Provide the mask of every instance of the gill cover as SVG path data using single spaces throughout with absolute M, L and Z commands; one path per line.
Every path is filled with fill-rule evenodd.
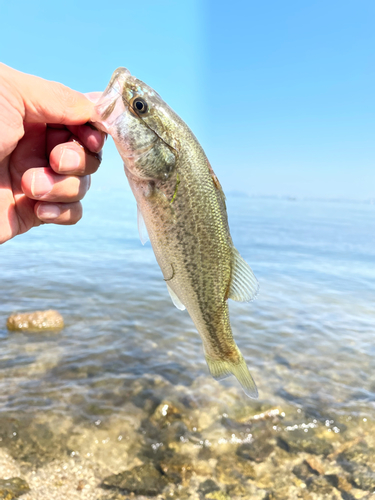
M 178 143 L 168 134 L 169 122 L 174 117 L 170 115 L 166 105 L 155 91 L 139 80 L 132 76 L 126 68 L 118 68 L 113 74 L 108 85 L 96 107 L 97 121 L 101 124 L 101 128 L 112 136 L 126 167 L 132 174 L 144 179 L 157 180 L 167 180 L 176 163 L 177 150 L 173 149 Z

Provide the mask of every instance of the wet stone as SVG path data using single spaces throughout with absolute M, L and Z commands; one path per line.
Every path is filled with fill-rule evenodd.
M 158 405 L 150 419 L 151 422 L 155 425 L 162 426 L 162 427 L 170 425 L 174 421 L 182 419 L 182 410 L 176 407 L 175 405 L 168 401 L 164 401 Z
M 97 500 L 130 500 L 130 499 L 127 495 L 123 495 L 120 493 L 109 493 L 107 494 L 97 498 Z
M 191 478 L 193 471 L 193 467 L 191 461 L 189 457 L 177 454 L 175 454 L 170 457 L 168 457 L 160 461 L 159 465 L 162 471 L 168 480 L 169 481 L 174 483 L 187 482 Z
M 202 494 L 204 496 L 209 493 L 220 490 L 219 486 L 211 479 L 207 479 L 207 480 L 203 482 L 199 485 L 198 492 Z
M 347 492 L 351 490 L 352 489 L 352 485 L 343 474 L 330 474 L 325 476 L 326 479 L 336 488 L 341 491 Z
M 375 472 L 368 470 L 358 470 L 353 473 L 352 478 L 352 482 L 359 488 L 363 490 L 370 491 L 375 491 Z
M 130 470 L 117 474 L 109 476 L 103 480 L 102 487 L 122 490 L 125 492 L 130 492 L 141 495 L 155 496 L 162 492 L 162 491 L 167 484 L 167 480 L 160 472 L 160 471 L 150 464 L 146 464 L 141 466 L 137 466 Z
M 249 498 L 249 492 L 247 488 L 242 484 L 240 483 L 236 483 L 238 484 L 228 485 L 227 490 L 227 492 L 230 497 L 231 498 L 235 496 L 236 497 L 245 497 Z
M 371 468 L 375 470 L 375 449 L 368 446 L 366 442 L 362 441 L 357 444 L 351 447 L 338 455 L 337 460 L 339 462 L 348 462 L 352 463 L 366 466 Z
M 304 452 L 316 455 L 322 455 L 327 456 L 334 450 L 331 444 L 322 439 L 311 436 L 311 438 L 307 437 L 301 437 L 297 434 L 295 435 L 284 435 L 284 437 L 278 437 L 278 446 L 290 453 Z
M 97 500 L 130 500 L 129 497 L 124 495 L 120 493 L 108 493 L 110 494 L 106 494 L 97 498 Z
M 305 461 L 299 464 L 298 464 L 294 467 L 292 471 L 293 471 L 294 475 L 303 481 L 305 481 L 313 475 L 317 475 L 317 474 Z
M 246 460 L 251 460 L 258 463 L 264 461 L 271 454 L 274 449 L 274 446 L 268 442 L 259 439 L 249 443 L 245 443 L 238 447 L 237 451 L 237 455 L 242 458 Z
M 235 456 L 224 456 L 219 459 L 215 470 L 217 479 L 222 483 L 229 485 L 244 481 L 244 479 L 253 479 L 257 476 L 253 465 L 248 461 Z
M 155 394 L 154 389 L 145 388 L 147 389 L 142 390 L 132 397 L 132 401 L 134 405 L 145 410 L 145 411 L 149 413 L 153 413 L 160 403 L 160 398 Z
M 11 331 L 19 331 L 34 332 L 52 330 L 61 330 L 64 326 L 64 322 L 60 312 L 53 310 L 48 310 L 44 311 L 38 311 L 26 313 L 19 313 L 9 316 L 7 322 L 7 328 Z
M 214 500 L 231 500 L 231 499 L 226 493 L 219 491 L 214 491 L 209 493 L 203 498 L 207 499 Z
M 312 477 L 307 480 L 306 483 L 308 490 L 317 494 L 322 495 L 329 495 L 333 492 L 333 488 L 331 484 L 328 482 L 326 478 L 321 476 L 316 476 L 318 477 Z
M 287 496 L 285 496 L 285 492 L 283 491 L 271 490 L 266 493 L 263 500 L 285 500 L 289 497 Z M 312 500 L 312 498 L 308 497 L 308 500 Z M 307 500 L 307 498 L 303 498 L 303 500 Z
M 324 475 L 325 471 L 323 466 L 322 465 L 318 460 L 318 459 L 313 456 L 312 456 L 305 458 L 305 462 L 308 466 L 313 472 L 319 475 Z
M 0 479 L 0 500 L 11 500 L 20 496 L 26 493 L 30 490 L 29 486 L 26 481 L 18 477 L 7 479 Z
M 27 422 L 10 417 L 5 417 L 0 420 L 0 445 L 6 448 L 14 459 L 18 460 L 24 465 L 32 466 L 37 468 L 42 466 L 58 457 L 66 455 L 68 451 L 66 447 L 66 437 L 63 435 L 58 436 L 54 435 L 47 424 L 34 423 L 33 421 Z

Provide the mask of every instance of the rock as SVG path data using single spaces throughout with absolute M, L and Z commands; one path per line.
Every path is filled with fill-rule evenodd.
M 344 475 L 334 474 L 330 474 L 325 476 L 326 479 L 336 488 L 341 491 L 347 492 L 351 490 L 352 486 Z
M 318 474 L 320 475 L 324 475 L 325 471 L 322 465 L 316 457 L 310 456 L 305 459 L 305 462 L 310 468 L 313 472 Z
M 100 497 L 95 500 L 130 500 L 128 496 L 125 496 L 119 493 L 110 493 L 112 494 L 107 494 Z
M 245 477 L 253 479 L 257 476 L 256 475 L 254 467 L 249 461 L 233 456 L 228 455 L 220 458 L 217 463 L 215 472 L 217 478 L 221 483 L 229 485 L 236 484 L 243 481 Z
M 216 500 L 231 500 L 231 498 L 226 494 L 220 491 L 215 491 L 210 493 L 209 493 L 204 497 L 205 499 Z
M 358 488 L 368 491 L 375 491 L 375 449 L 368 447 L 367 442 L 361 441 L 339 454 L 336 461 L 343 467 L 343 469 L 350 473 L 350 481 Z
M 305 481 L 313 475 L 324 475 L 324 470 L 321 464 L 313 457 L 307 457 L 302 463 L 298 464 L 293 468 L 293 472 L 297 477 L 303 481 Z
M 362 470 L 362 469 L 354 472 L 352 476 L 352 482 L 359 488 L 363 490 L 370 491 L 375 491 L 375 473 L 369 470 Z
M 177 483 L 183 482 L 184 483 L 188 481 L 192 477 L 193 467 L 191 461 L 189 457 L 178 454 L 173 454 L 172 456 L 161 460 L 159 464 L 162 471 L 170 482 Z
M 173 422 L 177 420 L 182 420 L 182 410 L 170 402 L 168 401 L 162 401 L 156 408 L 153 414 L 149 420 L 155 425 L 162 426 L 160 427 L 169 426 Z
M 82 479 L 78 481 L 77 487 L 77 491 L 82 491 L 85 487 L 87 483 L 87 481 L 86 481 Z
M 54 435 L 48 424 L 35 422 L 34 420 L 29 421 L 25 419 L 22 420 L 10 417 L 4 417 L 0 419 L 0 446 L 7 448 L 12 457 L 25 465 L 39 468 L 58 457 L 66 455 L 67 451 L 66 444 L 66 435 Z
M 242 484 L 240 483 L 236 483 L 238 484 L 233 484 L 228 486 L 227 488 L 227 492 L 230 497 L 230 498 L 235 497 L 245 497 L 249 498 L 249 492 L 247 488 Z
M 11 500 L 18 497 L 23 494 L 29 492 L 30 490 L 29 486 L 26 481 L 18 477 L 7 479 L 0 479 L 0 500 Z
M 348 462 L 352 463 L 366 466 L 375 469 L 375 449 L 368 446 L 366 442 L 360 440 L 356 445 L 349 448 L 344 451 L 338 455 L 337 460 L 339 462 Z
M 9 316 L 7 323 L 8 330 L 13 331 L 19 331 L 34 332 L 50 330 L 61 330 L 64 326 L 64 322 L 61 314 L 54 310 L 48 310 L 44 311 L 38 311 L 26 313 L 19 313 Z
M 154 388 L 145 388 L 133 396 L 132 401 L 134 405 L 143 409 L 149 413 L 153 413 L 160 403 L 160 399 L 155 393 Z
M 307 453 L 317 455 L 328 455 L 332 452 L 333 448 L 331 444 L 321 439 L 314 436 L 308 437 L 300 437 L 297 433 L 296 435 L 290 434 L 292 435 L 284 435 L 284 437 L 279 437 L 277 442 L 280 447 L 290 453 L 306 452 Z
M 198 492 L 205 496 L 205 495 L 215 491 L 219 491 L 220 489 L 218 485 L 211 479 L 207 479 L 207 480 L 203 482 L 199 485 Z
M 142 495 L 155 496 L 162 492 L 162 491 L 167 484 L 166 478 L 151 464 L 144 464 L 146 465 L 137 466 L 130 470 L 117 474 L 109 476 L 103 480 L 102 487 L 122 490 L 126 492 L 131 492 L 137 495 Z
M 300 479 L 305 482 L 309 478 L 314 474 L 318 474 L 313 470 L 312 470 L 310 466 L 304 461 L 302 463 L 298 464 L 293 468 L 292 472 Z
M 239 446 L 237 450 L 237 455 L 242 458 L 247 460 L 251 460 L 258 463 L 263 461 L 271 454 L 275 447 L 269 443 L 264 441 L 260 439 L 256 439 L 251 443 L 245 443 Z
M 313 476 L 307 480 L 306 483 L 308 490 L 317 494 L 322 495 L 331 495 L 333 491 L 333 487 L 332 486 L 327 480 L 327 479 L 321 476 L 317 476 L 313 477 Z

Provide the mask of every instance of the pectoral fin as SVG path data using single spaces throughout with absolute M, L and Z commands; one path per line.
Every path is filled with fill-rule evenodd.
M 253 272 L 250 267 L 241 256 L 236 248 L 233 248 L 232 269 L 231 282 L 228 297 L 233 300 L 243 302 L 252 301 L 257 295 L 259 288 L 259 284 Z
M 142 245 L 144 245 L 149 239 L 146 226 L 141 212 L 138 206 L 137 209 L 137 218 L 138 230 L 140 238 Z
M 181 310 L 185 310 L 186 308 L 182 303 L 177 296 L 173 291 L 170 286 L 166 283 L 167 287 L 169 293 L 173 303 L 177 309 Z

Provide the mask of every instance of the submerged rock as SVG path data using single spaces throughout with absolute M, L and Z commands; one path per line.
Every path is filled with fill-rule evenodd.
M 300 437 L 296 432 L 296 436 L 292 433 L 278 438 L 278 445 L 283 449 L 290 453 L 294 453 L 303 452 L 316 455 L 329 455 L 333 450 L 332 445 L 328 442 L 322 439 L 316 437 L 312 435 L 311 437 Z
M 18 477 L 7 479 L 0 479 L 0 500 L 11 500 L 18 497 L 23 494 L 29 492 L 30 490 L 29 486 L 26 481 Z
M 156 496 L 164 489 L 167 484 L 167 480 L 160 472 L 160 471 L 150 464 L 144 464 L 146 465 L 137 466 L 132 469 L 131 470 L 109 476 L 103 480 L 102 487 L 122 490 L 125 492 L 131 492 L 140 495 Z
M 177 454 L 175 454 L 170 457 L 167 457 L 161 460 L 159 464 L 162 471 L 170 482 L 177 483 L 181 482 L 185 483 L 191 478 L 193 471 L 193 466 L 189 457 Z
M 367 466 L 375 470 L 375 448 L 370 448 L 365 441 L 360 441 L 355 445 L 347 449 L 339 454 L 337 458 L 337 462 L 346 463 L 344 462 L 350 463 Z
M 352 485 L 343 474 L 329 474 L 324 477 L 334 486 L 334 487 L 343 492 L 347 492 L 351 490 L 352 489 Z
M 256 477 L 256 473 L 254 467 L 251 462 L 235 456 L 225 456 L 220 458 L 216 466 L 216 476 L 219 481 L 224 484 L 230 485 L 240 483 L 247 479 L 253 479 Z
M 320 495 L 330 495 L 330 498 L 334 498 L 334 489 L 330 483 L 329 483 L 325 477 L 321 476 L 311 476 L 306 482 L 307 487 L 309 491 L 313 492 Z
M 205 495 L 204 499 L 217 500 L 231 500 L 231 498 L 226 494 L 220 491 L 214 491 Z
M 274 446 L 268 442 L 264 441 L 261 439 L 257 439 L 250 443 L 245 443 L 239 446 L 237 450 L 237 455 L 242 458 L 247 460 L 251 460 L 258 463 L 265 461 L 267 457 L 271 454 L 274 449 Z
M 38 468 L 52 461 L 56 458 L 67 454 L 66 439 L 66 434 L 57 435 L 52 432 L 49 425 L 45 423 L 39 423 L 33 420 L 19 419 L 12 417 L 4 417 L 0 419 L 0 446 L 6 448 L 12 457 L 21 462 L 22 465 L 31 466 Z
M 220 489 L 220 487 L 211 479 L 207 479 L 207 480 L 203 482 L 199 485 L 198 492 L 199 493 L 200 493 L 204 496 L 212 492 L 221 490 Z
M 19 313 L 9 316 L 7 323 L 8 330 L 13 331 L 19 331 L 34 332 L 50 330 L 61 330 L 64 326 L 64 322 L 60 313 L 54 310 L 48 310 L 44 311 L 38 311 L 26 313 Z
M 336 461 L 350 474 L 350 481 L 358 488 L 368 491 L 375 491 L 375 449 L 368 446 L 366 442 L 360 440 L 360 442 L 339 454 Z

